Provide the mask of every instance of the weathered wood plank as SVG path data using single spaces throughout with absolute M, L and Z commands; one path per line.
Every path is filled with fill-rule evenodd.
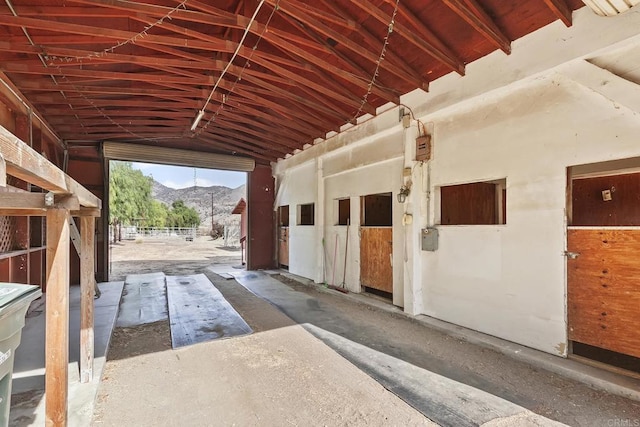
M 68 349 L 69 307 L 69 228 L 68 224 L 69 212 L 64 209 L 50 209 L 47 213 L 47 247 L 46 251 L 47 267 L 46 319 L 45 402 L 45 422 L 47 427 L 60 426 L 66 426 L 67 422 L 68 382 L 68 362 L 69 358 Z
M 5 192 L 0 200 L 0 210 L 4 209 L 17 211 L 22 210 L 30 211 L 31 210 L 44 210 L 48 208 L 45 201 L 46 194 L 42 193 L 16 192 Z M 54 204 L 57 207 L 72 210 L 79 210 L 80 206 L 78 198 L 74 196 L 66 195 L 57 195 L 54 199 Z
M 0 152 L 4 158 L 6 163 L 7 174 L 11 175 L 30 183 L 58 194 L 76 194 L 82 206 L 96 208 L 101 208 L 101 200 L 68 176 L 54 164 L 46 159 L 2 126 L 0 126 Z
M 569 335 L 571 340 L 630 355 L 640 357 L 640 317 L 640 261 L 637 256 L 640 250 L 640 230 L 569 229 L 568 234 L 568 251 L 580 253 L 578 257 L 567 261 L 568 283 L 567 287 Z
M 94 342 L 94 294 L 95 280 L 94 271 L 95 267 L 94 254 L 95 218 L 91 217 L 81 217 L 80 267 L 81 287 L 81 300 L 80 307 L 81 311 L 80 330 L 80 377 L 82 384 L 92 380 L 93 376 Z
M 393 292 L 392 246 L 392 227 L 361 227 L 360 237 L 361 285 L 391 293 Z

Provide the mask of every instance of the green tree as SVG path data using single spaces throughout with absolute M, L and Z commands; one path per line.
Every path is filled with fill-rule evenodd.
M 198 212 L 193 208 L 186 206 L 182 200 L 177 200 L 173 202 L 167 218 L 167 226 L 172 227 L 196 227 L 200 225 L 200 218 Z
M 134 169 L 131 162 L 112 161 L 110 165 L 109 194 L 110 223 L 134 224 L 140 220 L 147 222 L 152 205 L 151 191 L 152 185 L 152 179 L 142 174 L 140 170 Z
M 148 217 L 146 225 L 150 227 L 165 227 L 167 223 L 167 219 L 169 214 L 169 210 L 167 206 L 163 203 L 156 200 L 152 200 L 149 208 Z

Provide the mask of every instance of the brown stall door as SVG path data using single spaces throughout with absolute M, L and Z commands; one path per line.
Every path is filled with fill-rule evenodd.
M 640 250 L 640 230 L 569 229 L 568 234 L 568 251 L 579 255 L 574 259 L 568 256 L 568 319 L 570 340 L 640 358 L 640 287 L 640 264 L 638 257 Z
M 393 290 L 392 245 L 392 193 L 381 193 L 362 196 L 361 200 L 360 256 L 360 263 L 361 286 L 374 290 L 383 292 L 380 296 L 391 297 Z
M 573 343 L 573 353 L 618 366 L 633 370 L 632 365 L 637 364 L 640 357 L 640 279 L 640 200 L 640 173 L 633 173 L 573 179 L 571 189 L 571 225 L 567 233 L 567 295 L 569 338 Z
M 279 264 L 282 266 L 289 267 L 289 227 L 279 227 Z
M 360 239 L 361 285 L 370 288 L 386 292 L 391 294 L 393 290 L 392 249 L 392 227 L 362 227 Z

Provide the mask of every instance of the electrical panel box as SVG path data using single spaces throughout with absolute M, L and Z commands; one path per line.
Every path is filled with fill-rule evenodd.
M 431 135 L 424 135 L 416 138 L 416 161 L 427 161 L 431 159 L 432 152 Z
M 438 248 L 438 229 L 433 227 L 428 227 L 421 230 L 421 249 L 424 251 L 436 251 Z

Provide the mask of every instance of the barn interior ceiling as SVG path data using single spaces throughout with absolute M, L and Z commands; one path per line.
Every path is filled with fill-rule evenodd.
M 572 11 L 585 5 L 579 0 L 315 0 L 220 0 L 213 2 L 193 0 L 0 0 L 0 71 L 28 100 L 73 153 L 84 156 L 82 148 L 110 141 L 246 156 L 263 165 L 289 154 L 362 115 L 375 114 L 376 108 L 388 103 L 398 104 L 400 95 L 419 87 L 428 91 L 429 82 L 451 72 L 465 75 L 465 65 L 498 49 L 509 55 L 511 42 L 558 19 L 570 27 Z

